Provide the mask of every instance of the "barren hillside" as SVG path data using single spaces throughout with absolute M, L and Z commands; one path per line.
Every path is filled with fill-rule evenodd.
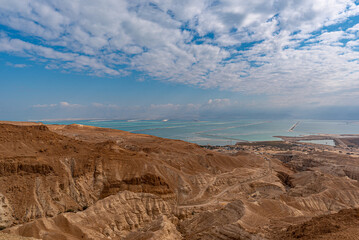
M 342 155 L 313 153 L 312 158 L 306 154 L 271 154 L 255 151 L 238 151 L 229 154 L 208 150 L 191 143 L 120 131 L 79 125 L 49 125 L 5 122 L 0 124 L 0 216 L 0 225 L 5 232 L 27 237 L 46 239 L 267 239 L 297 231 L 294 226 L 309 221 L 312 217 L 327 214 L 334 214 L 342 209 L 359 208 L 359 187 L 356 164 L 359 159 L 346 157 L 338 164 Z

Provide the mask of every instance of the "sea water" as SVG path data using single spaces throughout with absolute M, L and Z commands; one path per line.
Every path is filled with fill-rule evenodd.
M 330 134 L 359 134 L 359 122 L 355 121 L 300 120 L 298 125 L 294 129 L 294 131 L 288 131 L 298 120 L 274 120 L 242 119 L 240 120 L 229 120 L 225 121 L 221 120 L 187 121 L 171 120 L 92 120 L 74 121 L 52 122 L 45 122 L 49 124 L 53 123 L 60 124 L 73 124 L 73 123 L 100 127 L 117 129 L 136 133 L 147 134 L 166 138 L 182 140 L 195 143 L 202 145 L 222 145 L 235 144 L 236 142 L 259 141 L 267 141 L 280 140 L 277 136 L 296 136 L 325 133 Z

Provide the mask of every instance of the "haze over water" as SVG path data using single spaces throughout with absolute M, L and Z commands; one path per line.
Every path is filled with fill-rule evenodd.
M 175 120 L 171 121 L 147 120 L 130 121 L 120 120 L 92 120 L 76 121 L 54 122 L 47 122 L 45 123 L 68 124 L 72 123 L 123 130 L 135 133 L 147 134 L 166 138 L 183 140 L 203 145 L 225 145 L 243 141 L 268 141 L 281 140 L 273 136 L 298 136 L 302 135 L 326 133 L 331 134 L 359 134 L 359 122 L 350 121 L 306 120 L 301 120 L 292 132 L 288 131 L 298 120 L 257 120 L 244 119 L 242 120 L 235 120 L 221 121 L 217 120 L 197 121 L 185 121 Z

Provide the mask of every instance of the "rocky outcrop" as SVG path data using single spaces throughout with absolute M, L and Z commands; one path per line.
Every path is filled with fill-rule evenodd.
M 104 198 L 113 194 L 116 194 L 117 192 L 126 190 L 134 192 L 148 192 L 153 193 L 160 196 L 165 199 L 169 197 L 175 198 L 174 193 L 170 187 L 162 177 L 151 174 L 146 174 L 139 177 L 135 177 L 133 178 L 107 182 L 104 186 L 101 193 L 100 198 Z
M 0 229 L 3 229 L 12 225 L 14 221 L 13 214 L 13 210 L 10 205 L 8 200 L 4 195 L 0 193 Z
M 155 195 L 146 193 L 136 193 L 125 191 L 98 201 L 93 205 L 83 211 L 75 213 L 64 213 L 52 218 L 42 218 L 26 224 L 8 229 L 5 232 L 27 236 L 31 236 L 47 240 L 70 239 L 122 239 L 128 235 L 131 231 L 146 232 L 146 226 L 152 235 L 163 235 L 162 231 L 174 229 L 172 224 L 167 218 L 172 218 L 172 207 L 165 201 Z M 135 235 L 131 235 L 127 238 L 131 239 Z M 157 231 L 150 231 L 150 229 L 155 230 Z
M 177 229 L 175 224 L 169 219 L 165 216 L 160 216 L 159 218 L 153 221 L 142 228 L 136 231 L 134 231 L 128 234 L 124 239 L 127 240 L 136 240 L 140 239 L 157 240 L 179 240 L 183 238 Z M 176 220 L 175 223 L 177 222 Z
M 359 221 L 359 209 L 346 209 L 334 214 L 325 215 L 317 217 L 298 225 L 292 226 L 276 235 L 273 235 L 273 239 L 289 239 L 287 240 L 296 239 L 304 239 L 302 240 L 311 239 L 324 239 L 328 240 L 345 239 L 356 239 L 358 235 L 359 231 L 358 227 Z
M 197 214 L 192 218 L 181 222 L 179 228 L 185 239 L 228 239 L 262 239 L 257 236 L 252 235 L 245 231 L 237 222 L 244 214 L 244 206 L 242 201 L 235 201 L 226 205 L 222 208 L 218 210 L 211 212 L 204 212 Z

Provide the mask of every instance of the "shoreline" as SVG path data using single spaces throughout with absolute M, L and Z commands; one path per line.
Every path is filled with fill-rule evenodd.
M 167 137 L 160 137 L 166 139 L 179 140 L 190 143 L 196 144 L 202 147 L 209 148 L 224 147 L 241 145 L 272 144 L 281 143 L 286 142 L 286 143 L 306 145 L 312 146 L 325 146 L 334 148 L 338 147 L 343 148 L 347 150 L 355 150 L 355 148 L 359 148 L 359 134 L 329 134 L 317 133 L 319 134 L 300 136 L 271 136 L 274 138 L 278 138 L 278 140 L 265 140 L 253 141 L 241 140 L 233 138 L 224 139 L 219 137 L 219 139 L 230 142 L 229 144 L 201 144 L 194 142 L 192 142 L 187 139 L 178 139 Z M 92 127 L 97 128 L 103 128 L 117 130 L 121 129 L 117 129 L 97 126 L 89 125 L 75 124 L 77 123 L 69 124 L 56 124 L 37 122 L 15 121 L 0 121 L 0 124 L 8 124 L 20 126 L 38 126 L 42 125 L 47 126 L 66 126 L 75 125 Z M 311 141 L 314 140 L 333 140 L 335 145 L 336 146 L 327 145 L 318 143 L 300 142 L 303 141 Z M 297 121 L 288 131 L 293 130 L 301 121 Z M 130 133 L 137 134 L 130 131 L 120 130 Z M 154 135 L 148 134 L 144 135 L 159 137 Z M 214 134 L 209 136 L 215 136 Z

